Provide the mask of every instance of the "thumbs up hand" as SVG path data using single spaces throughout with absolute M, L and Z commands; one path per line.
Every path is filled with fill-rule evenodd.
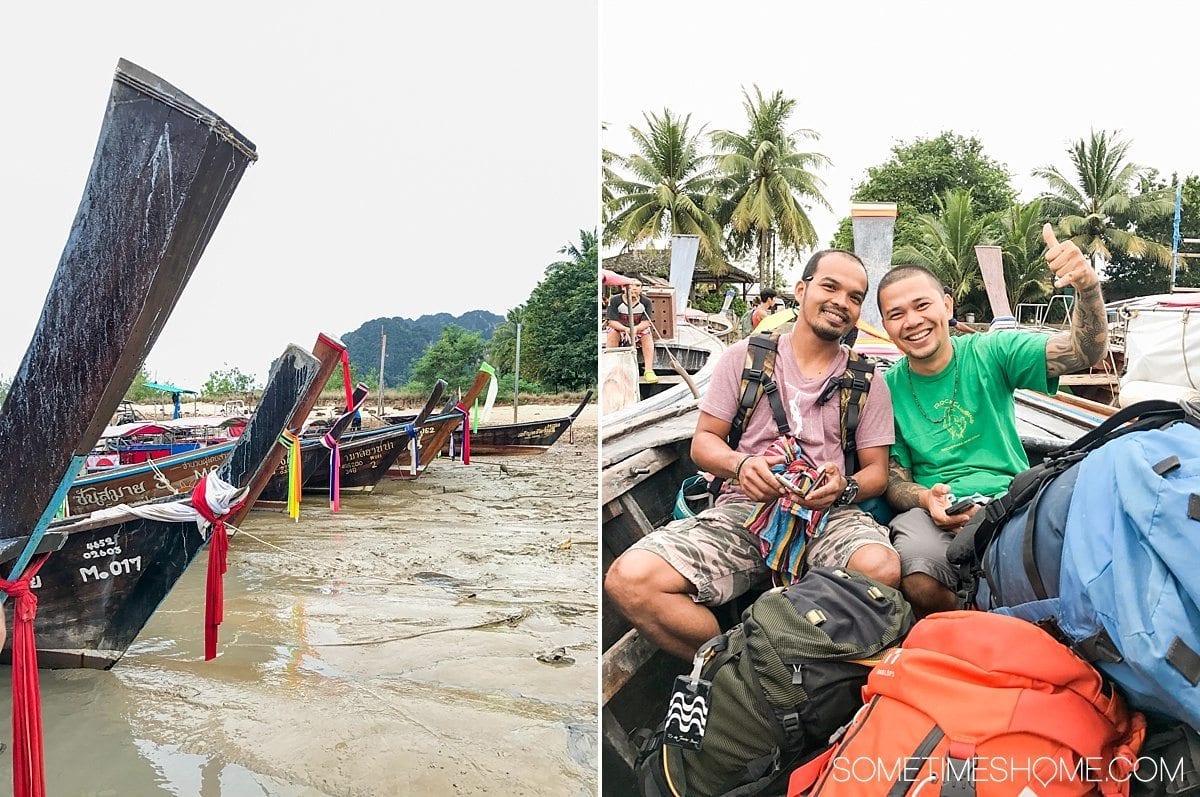
M 1047 247 L 1045 257 L 1055 277 L 1054 288 L 1071 286 L 1080 291 L 1092 288 L 1099 284 L 1099 278 L 1089 261 L 1073 241 L 1058 242 L 1051 226 L 1048 222 L 1043 227 L 1042 234 Z

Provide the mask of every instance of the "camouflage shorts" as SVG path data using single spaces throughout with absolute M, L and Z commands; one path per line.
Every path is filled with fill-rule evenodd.
M 728 501 L 704 511 L 694 517 L 675 521 L 639 540 L 631 547 L 652 552 L 663 558 L 695 587 L 694 601 L 706 605 L 721 605 L 757 586 L 770 586 L 770 574 L 760 554 L 757 541 L 742 525 L 756 504 L 746 501 Z M 845 567 L 852 555 L 863 545 L 875 543 L 891 547 L 887 529 L 857 507 L 838 507 L 831 512 L 821 535 L 809 541 L 805 553 L 807 566 L 816 567 Z

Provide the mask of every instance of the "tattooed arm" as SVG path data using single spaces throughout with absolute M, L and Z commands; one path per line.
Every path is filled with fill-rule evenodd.
M 924 508 L 925 504 L 921 497 L 924 492 L 928 494 L 929 490 L 914 482 L 910 471 L 899 464 L 898 460 L 894 457 L 890 457 L 888 467 L 888 477 L 885 495 L 888 502 L 896 511 L 901 512 L 918 507 Z
M 1108 332 L 1106 313 L 1097 275 L 1087 259 L 1072 241 L 1058 243 L 1048 223 L 1043 229 L 1043 237 L 1048 247 L 1045 257 L 1055 275 L 1055 287 L 1073 286 L 1077 292 L 1070 328 L 1049 338 L 1046 345 L 1046 360 L 1047 376 L 1052 379 L 1062 375 L 1084 370 L 1100 361 L 1106 352 Z
M 1106 352 L 1108 332 L 1106 313 L 1099 284 L 1089 288 L 1077 290 L 1074 310 L 1070 328 L 1049 338 L 1046 345 L 1047 376 L 1051 378 L 1084 370 L 1100 361 Z
M 943 483 L 937 483 L 931 488 L 926 488 L 912 481 L 911 472 L 899 464 L 896 458 L 892 457 L 889 462 L 886 498 L 891 507 L 899 513 L 916 508 L 921 508 L 927 511 L 935 525 L 951 531 L 958 531 L 979 508 L 975 505 L 959 515 L 947 515 L 945 511 L 950 505 L 950 486 Z

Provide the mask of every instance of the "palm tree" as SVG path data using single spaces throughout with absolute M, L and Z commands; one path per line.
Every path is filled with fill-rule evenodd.
M 938 212 L 933 214 L 921 214 L 916 221 L 919 243 L 898 247 L 894 256 L 897 263 L 914 263 L 930 269 L 950 290 L 956 304 L 966 306 L 969 296 L 981 307 L 979 292 L 982 285 L 982 277 L 974 247 L 978 245 L 991 245 L 996 239 L 995 220 L 991 214 L 976 215 L 970 189 L 950 189 L 937 200 Z
M 1174 207 L 1166 191 L 1134 192 L 1142 168 L 1126 159 L 1130 143 L 1107 131 L 1092 131 L 1089 138 L 1076 141 L 1067 150 L 1076 182 L 1071 181 L 1053 165 L 1038 169 L 1032 173 L 1048 182 L 1049 191 L 1042 196 L 1045 212 L 1051 220 L 1058 219 L 1059 235 L 1075 242 L 1096 267 L 1100 259 L 1110 260 L 1115 251 L 1137 258 L 1151 260 L 1165 265 L 1170 263 L 1170 250 L 1135 233 L 1137 223 L 1168 214 Z
M 496 368 L 499 373 L 510 373 L 514 370 L 516 349 L 517 331 L 517 326 L 524 321 L 525 307 L 523 303 L 511 309 L 507 312 L 505 320 L 494 329 L 488 344 L 488 361 Z
M 662 115 L 645 114 L 646 130 L 629 127 L 638 152 L 628 156 L 612 155 L 604 189 L 613 196 L 604 206 L 606 244 L 622 242 L 630 246 L 676 234 L 692 234 L 700 237 L 700 254 L 708 263 L 723 263 L 720 225 L 712 215 L 719 201 L 713 193 L 715 176 L 712 167 L 712 156 L 700 150 L 701 131 L 689 132 L 690 115 L 680 117 L 665 108 Z M 618 168 L 629 175 L 621 178 Z
M 773 241 L 776 237 L 785 248 L 795 252 L 817 244 L 817 235 L 807 214 L 806 203 L 814 202 L 826 208 L 831 207 L 820 192 L 824 183 L 809 170 L 830 165 L 829 159 L 821 153 L 798 151 L 797 139 L 819 139 L 818 133 L 809 129 L 787 130 L 788 121 L 795 109 L 796 101 L 777 91 L 766 98 L 756 85 L 753 98 L 743 87 L 743 103 L 748 125 L 746 132 L 716 131 L 712 136 L 727 197 L 718 218 L 731 227 L 728 240 L 732 254 L 743 254 L 756 247 L 759 281 L 764 287 L 773 283 Z
M 1046 247 L 1042 237 L 1041 229 L 1045 218 L 1043 200 L 1034 200 L 1026 204 L 1014 203 L 1000 213 L 997 218 L 999 238 L 997 243 L 1001 246 L 1007 294 L 1011 308 L 1015 309 L 1021 302 L 1040 301 L 1053 294 L 1051 275 L 1044 257 Z

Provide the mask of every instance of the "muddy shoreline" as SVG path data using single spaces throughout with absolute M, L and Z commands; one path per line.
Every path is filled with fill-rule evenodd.
M 439 460 L 417 481 L 384 483 L 373 495 L 344 497 L 337 516 L 318 497 L 306 496 L 298 524 L 275 512 L 254 511 L 231 543 L 219 658 L 202 662 L 205 552 L 200 554 L 122 661 L 111 672 L 42 671 L 47 793 L 98 795 L 360 795 L 433 794 L 591 795 L 597 791 L 597 457 L 594 404 L 578 422 L 573 443 L 565 438 L 543 456 L 478 458 L 470 465 Z M 10 702 L 9 668 L 0 669 L 0 704 Z M 10 779 L 11 756 L 0 754 L 0 779 Z M 511 419 L 511 408 L 497 409 L 493 423 Z M 565 414 L 562 405 L 546 405 L 549 418 Z M 522 406 L 522 420 L 541 410 Z M 0 737 L 11 748 L 10 727 Z

